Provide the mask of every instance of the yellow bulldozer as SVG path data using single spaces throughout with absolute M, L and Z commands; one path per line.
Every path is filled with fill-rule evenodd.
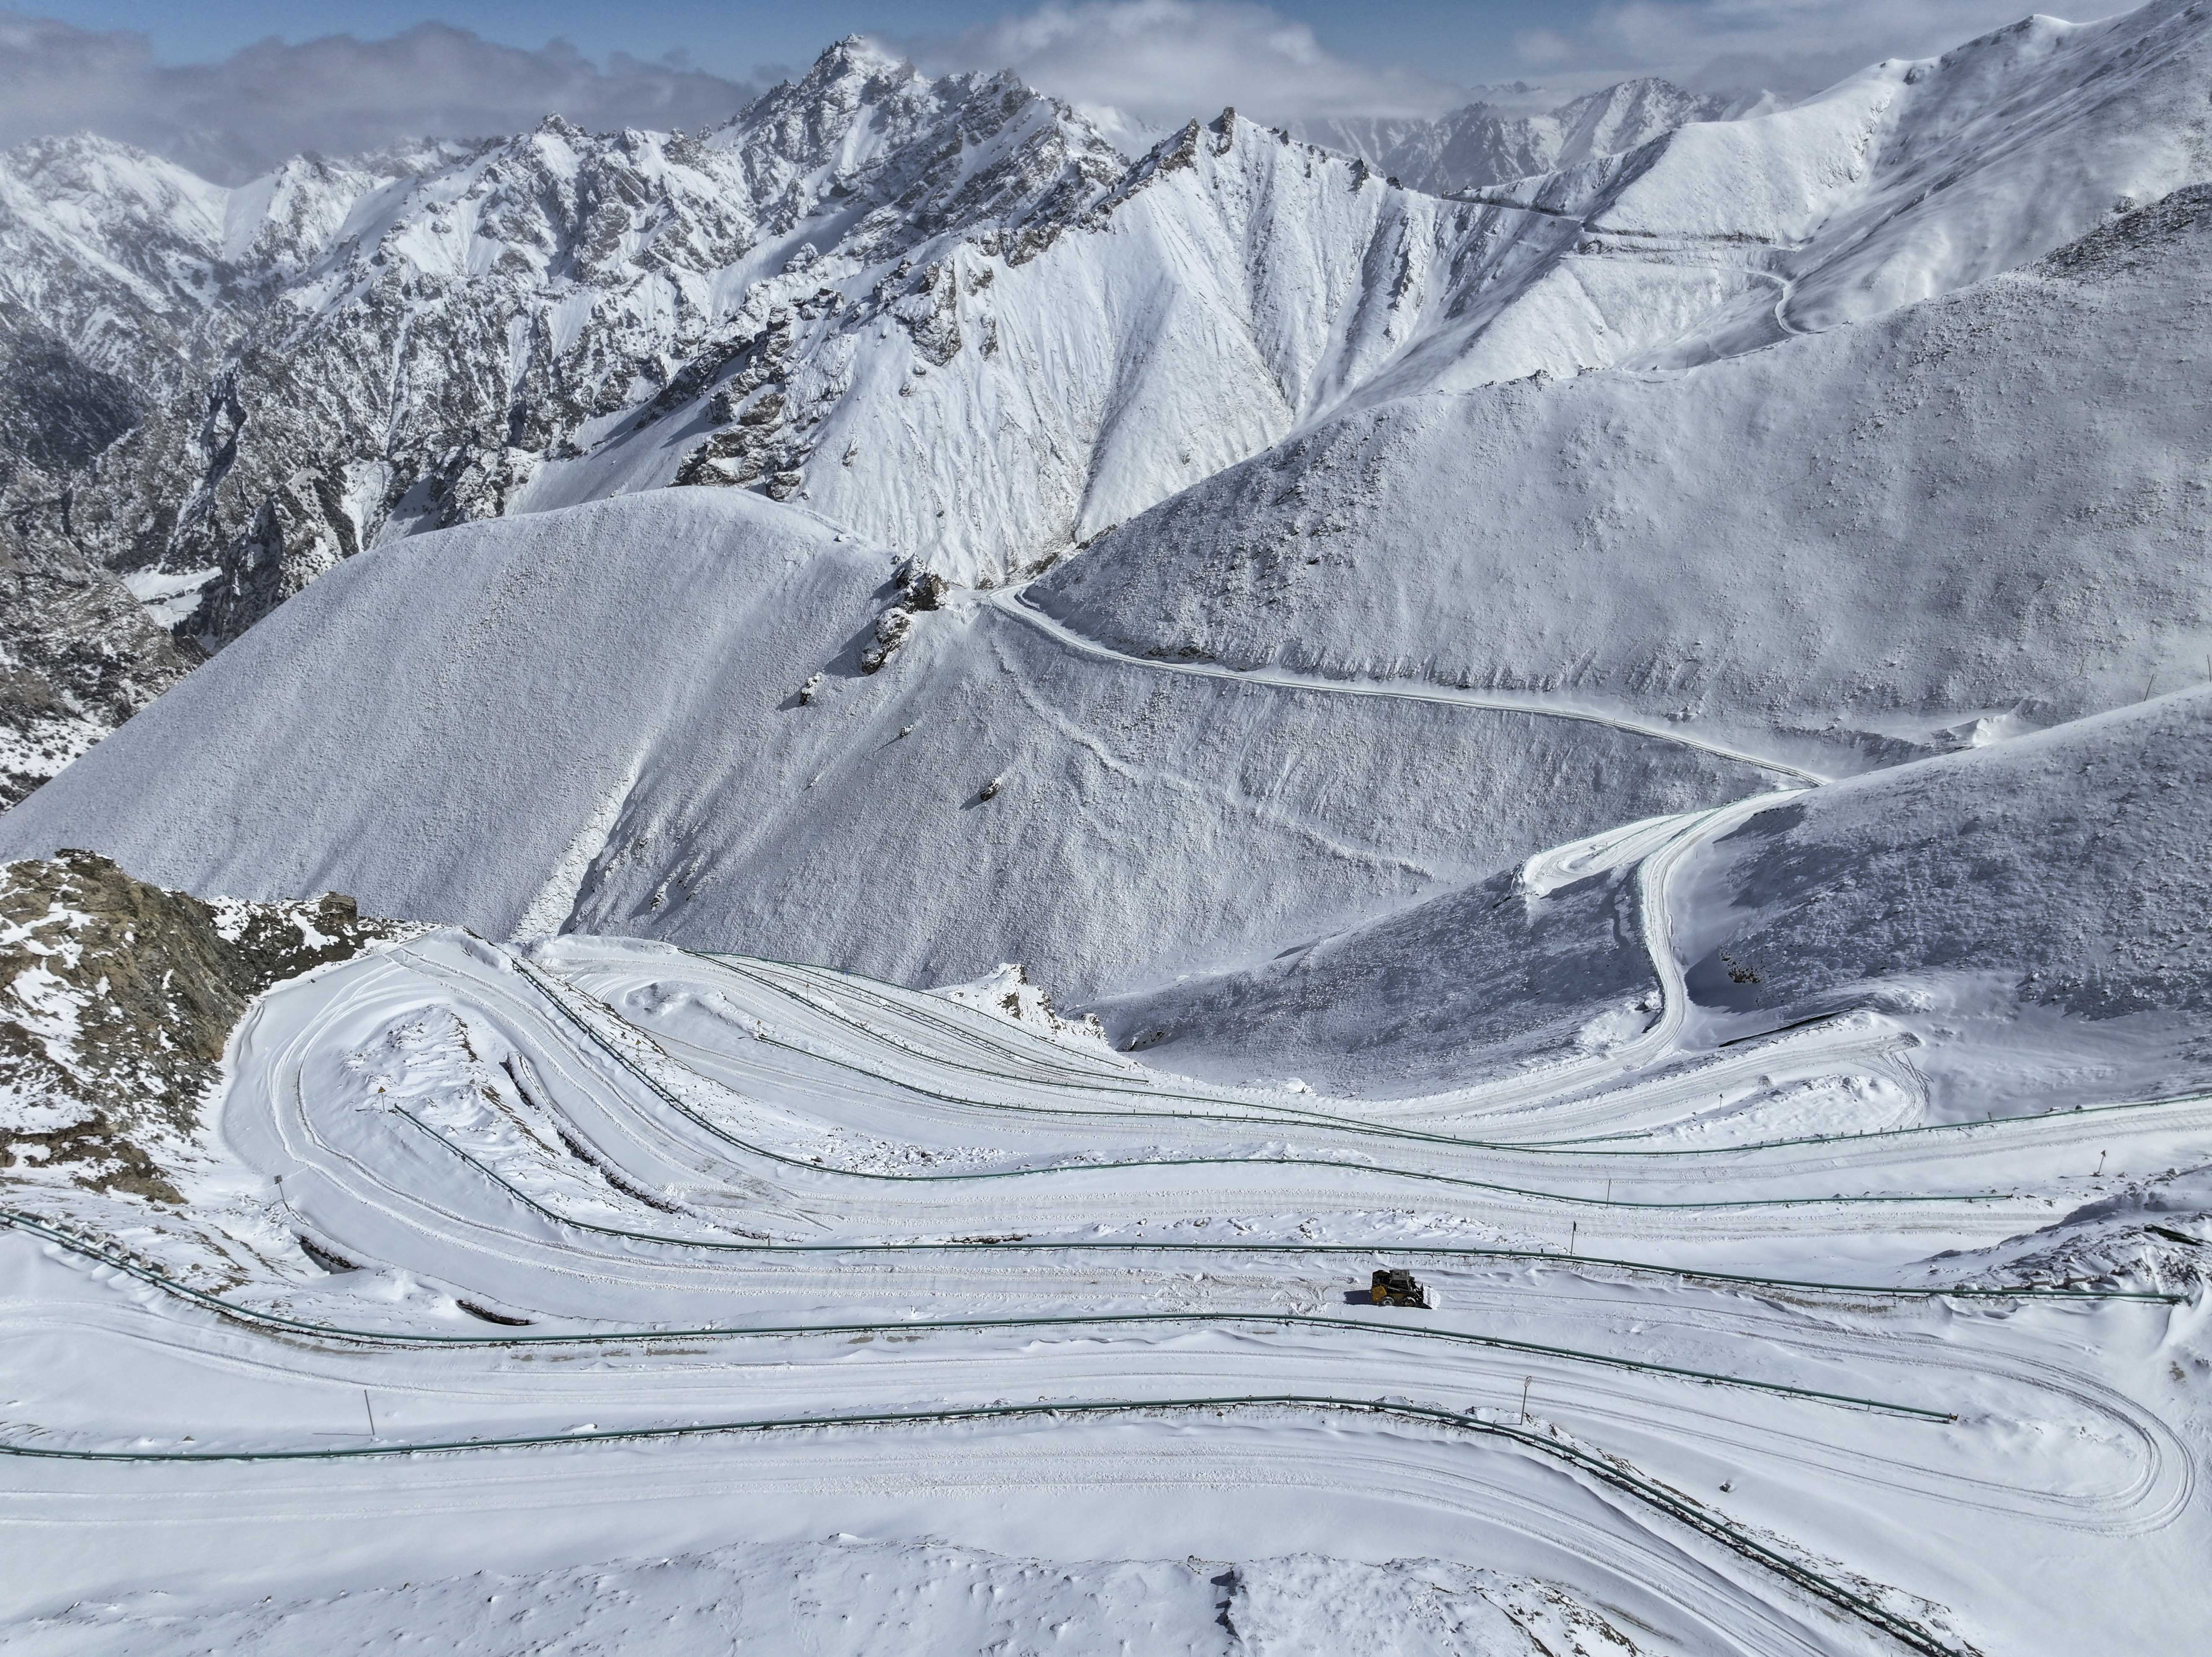
M 1427 1292 L 1409 1271 L 1400 1269 L 1376 1269 L 1372 1275 L 1370 1290 L 1373 1303 L 1379 1306 L 1395 1306 L 1428 1309 L 1430 1306 Z

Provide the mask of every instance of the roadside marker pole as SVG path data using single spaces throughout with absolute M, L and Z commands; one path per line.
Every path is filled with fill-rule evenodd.
M 1524 1386 L 1520 1405 L 1519 1421 L 1521 1425 L 1525 1426 L 1527 1423 L 1527 1405 L 1532 1377 L 1524 1377 Z

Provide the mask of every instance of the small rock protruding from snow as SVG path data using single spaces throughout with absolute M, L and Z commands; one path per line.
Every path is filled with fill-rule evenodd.
M 862 671 L 870 673 L 878 671 L 910 634 L 914 623 L 914 613 L 902 604 L 894 604 L 884 610 L 876 622 L 874 642 L 862 651 L 861 660 Z
M 1023 963 L 1006 962 L 976 980 L 932 988 L 929 993 L 961 1005 L 1009 1019 L 1060 1041 L 1105 1048 L 1109 1046 L 1103 1025 L 1093 1013 L 1077 1019 L 1065 1018 L 1054 1010 L 1049 992 L 1031 981 Z
M 916 612 L 939 610 L 951 584 L 939 574 L 922 567 L 918 560 L 910 559 L 902 563 L 896 574 L 904 608 Z

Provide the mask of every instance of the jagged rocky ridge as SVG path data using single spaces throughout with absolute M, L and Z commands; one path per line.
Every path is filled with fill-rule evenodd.
M 830 249 L 850 263 L 878 264 L 951 228 L 998 230 L 1015 258 L 1118 177 L 1126 163 L 1085 122 L 1005 76 L 928 80 L 851 40 L 724 127 L 702 137 L 631 132 L 593 137 L 556 118 L 515 139 L 342 167 L 309 161 L 240 191 L 187 190 L 163 164 L 94 140 L 70 143 L 116 173 L 158 175 L 168 198 L 152 224 L 115 225 L 81 260 L 98 270 L 116 246 L 163 248 L 157 273 L 135 272 L 138 310 L 191 325 L 130 330 L 179 383 L 79 483 L 72 527 L 110 567 L 206 574 L 208 592 L 191 628 L 218 644 L 388 526 L 430 527 L 498 513 L 545 458 L 578 454 L 626 410 L 659 410 L 731 371 L 765 381 L 799 313 L 845 303 L 805 273 Z M 33 197 L 56 189 L 41 172 L 24 184 Z M 932 326 L 927 301 L 909 319 L 925 337 Z M 229 330 L 211 352 L 200 337 Z
M 0 1181 L 56 1181 L 168 1201 L 180 1200 L 167 1173 L 201 1128 L 201 1114 L 229 1035 L 252 998 L 276 983 L 352 954 L 404 928 L 360 916 L 351 898 L 332 893 L 309 902 L 207 901 L 133 879 L 109 859 L 72 849 L 51 859 L 0 865 Z
M 0 807 L 13 804 L 185 672 L 205 652 L 170 625 L 193 609 L 201 576 L 170 577 L 159 568 L 175 521 L 174 476 L 137 475 L 130 446 L 138 434 L 202 405 L 207 383 L 277 294 L 331 236 L 351 197 L 451 157 L 435 145 L 344 166 L 305 156 L 241 191 L 222 191 L 173 165 L 119 145 L 82 136 L 26 143 L 0 158 Z

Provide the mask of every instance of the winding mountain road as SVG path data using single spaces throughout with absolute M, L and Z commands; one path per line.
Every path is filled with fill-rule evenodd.
M 1580 1072 L 1556 1109 L 1614 1131 L 1601 1146 L 1488 1135 L 1492 1096 L 1421 1102 L 1423 1127 L 1394 1134 L 1353 1102 L 1192 1087 L 1097 1047 L 921 993 L 800 966 L 572 938 L 534 956 L 445 932 L 342 964 L 265 997 L 239 1034 L 223 1122 L 231 1197 L 199 1220 L 109 1240 L 62 1216 L 21 1213 L 0 1240 L 0 1351 L 65 1357 L 7 1363 L 1 1519 L 36 1561 L 70 1545 L 65 1515 L 88 1490 L 137 1488 L 141 1506 L 185 1490 L 279 1550 L 326 1545 L 331 1523 L 398 1525 L 453 1502 L 438 1463 L 465 1459 L 471 1508 L 522 1515 L 552 1480 L 589 1477 L 593 1502 L 685 1502 L 688 1490 L 781 1489 L 823 1524 L 891 1474 L 962 1512 L 963 1490 L 1115 1491 L 1164 1454 L 1255 1539 L 1282 1535 L 1284 1478 L 1321 1503 L 1379 1504 L 1407 1534 L 1507 1538 L 1529 1569 L 1692 1648 L 1749 1653 L 1990 1648 L 1947 1611 L 1968 1560 L 1924 1541 L 1971 1509 L 1977 1535 L 2077 1560 L 2033 1592 L 2054 1623 L 2079 1572 L 2199 1545 L 2207 1531 L 2192 1456 L 2118 1361 L 2185 1309 L 2168 1297 L 2007 1289 L 1970 1252 L 2051 1219 L 2048 1165 L 2078 1143 L 2078 1119 L 1916 1135 L 1688 1148 L 1648 1131 L 1678 1108 L 1663 1017 L 1608 1077 Z M 1352 1305 L 1370 1262 L 1413 1261 L 1439 1301 L 1426 1314 Z M 2106 1116 L 2099 1138 L 2202 1132 L 2209 1106 L 2190 1102 Z M 1640 831 L 1646 895 L 1663 901 L 1669 853 L 1711 828 L 1704 816 Z M 325 1519 L 301 1519 L 286 1481 L 302 1466 L 356 1468 Z M 1957 1189 L 1961 1147 L 2019 1175 L 2003 1193 Z M 1567 1255 L 1567 1217 L 1609 1241 L 1602 1259 Z M 1968 1249 L 1932 1284 L 1921 1263 L 1947 1247 Z M 1510 1102 L 1532 1131 L 1547 1119 L 1534 1093 Z M 1797 1035 L 1847 1051 L 1863 1031 Z

